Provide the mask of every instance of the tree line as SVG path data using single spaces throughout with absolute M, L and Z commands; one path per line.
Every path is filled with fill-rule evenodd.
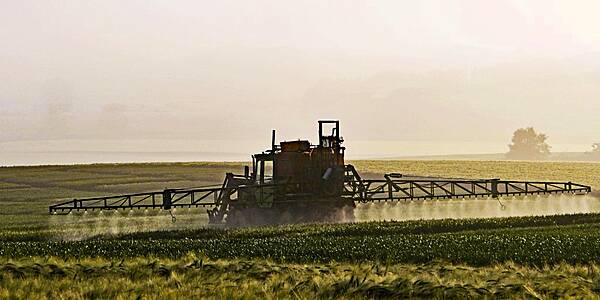
M 511 140 L 511 144 L 508 145 L 509 150 L 506 154 L 507 159 L 522 160 L 538 160 L 546 158 L 550 155 L 551 146 L 547 143 L 548 137 L 546 134 L 536 132 L 536 130 L 532 127 L 528 127 L 524 128 L 520 128 L 515 131 Z M 590 152 L 587 152 L 595 157 L 600 158 L 600 143 L 594 143 Z

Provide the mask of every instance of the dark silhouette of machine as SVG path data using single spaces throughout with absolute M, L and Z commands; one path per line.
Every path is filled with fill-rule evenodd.
M 222 186 L 186 189 L 168 189 L 161 191 L 70 200 L 49 207 L 49 213 L 68 213 L 72 211 L 159 208 L 167 210 L 179 207 L 208 207 L 209 223 L 218 224 L 225 223 L 232 226 L 336 221 L 340 220 L 353 221 L 353 208 L 359 202 L 493 197 L 562 193 L 583 194 L 591 192 L 591 187 L 569 182 L 511 181 L 496 179 L 468 179 L 413 176 L 396 173 L 385 174 L 383 179 L 363 179 L 352 165 L 345 164 L 344 158 L 345 150 L 340 132 L 339 121 L 318 121 L 319 129 L 318 144 L 312 145 L 308 140 L 286 141 L 276 144 L 273 130 L 271 149 L 252 156 L 252 167 L 246 166 L 243 175 L 227 173 Z

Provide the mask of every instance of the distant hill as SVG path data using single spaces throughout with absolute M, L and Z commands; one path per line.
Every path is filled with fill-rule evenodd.
M 400 160 L 483 160 L 509 160 L 504 153 L 495 153 L 491 154 L 473 154 L 441 155 L 412 156 L 382 158 L 385 160 L 389 159 Z M 600 162 L 600 157 L 587 152 L 557 152 L 555 153 L 551 153 L 549 157 L 543 161 L 565 161 L 588 162 Z

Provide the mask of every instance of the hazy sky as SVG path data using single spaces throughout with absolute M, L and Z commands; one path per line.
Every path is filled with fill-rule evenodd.
M 532 126 L 550 135 L 550 143 L 588 145 L 600 139 L 600 1 L 516 1 L 443 0 L 435 1 L 148 1 L 58 1 L 0 0 L 0 141 L 68 139 L 180 139 L 198 142 L 218 139 L 262 141 L 267 146 L 271 128 L 280 129 L 281 138 L 316 137 L 315 121 L 320 118 L 341 118 L 345 138 L 354 141 L 420 141 L 452 144 L 495 143 L 506 145 L 517 127 Z M 568 147 L 558 150 L 582 150 Z

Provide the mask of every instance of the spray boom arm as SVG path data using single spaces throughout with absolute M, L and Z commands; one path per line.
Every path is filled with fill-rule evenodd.
M 168 189 L 152 192 L 69 200 L 49 207 L 49 213 L 68 213 L 72 211 L 158 208 L 167 210 L 180 207 L 207 207 L 210 223 L 221 223 L 227 218 L 227 222 L 241 221 L 245 218 L 277 219 L 292 214 L 300 221 L 325 220 L 341 207 L 354 207 L 357 202 L 443 199 L 462 198 L 500 197 L 526 195 L 564 193 L 579 194 L 591 192 L 591 187 L 570 182 L 514 181 L 495 179 L 468 179 L 413 176 L 394 173 L 386 174 L 383 179 L 363 179 L 352 165 L 345 165 L 343 139 L 340 135 L 339 120 L 319 120 L 319 144 L 312 145 L 306 140 L 283 142 L 275 145 L 275 131 L 273 131 L 270 149 L 262 153 L 253 155 L 252 173 L 247 166 L 243 175 L 227 174 L 221 186 L 181 189 Z M 267 162 L 272 164 L 272 174 L 267 176 Z
M 590 186 L 570 182 L 540 181 L 511 181 L 496 179 L 479 179 L 471 180 L 467 179 L 412 176 L 404 176 L 397 173 L 385 174 L 384 179 L 366 180 L 361 178 L 352 165 L 346 165 L 345 170 L 345 177 L 343 190 L 340 196 L 361 203 L 387 201 L 443 199 L 520 196 L 525 195 L 554 194 L 560 193 L 583 194 L 591 192 Z M 235 185 L 227 183 L 233 181 L 238 176 L 229 173 L 223 186 L 208 187 L 192 189 L 167 189 L 160 191 L 89 198 L 75 199 L 56 204 L 49 207 L 49 213 L 67 213 L 72 211 L 156 208 L 165 209 L 188 207 L 200 207 L 215 208 L 222 213 L 210 218 L 212 222 L 221 222 L 230 202 L 237 201 L 232 196 L 244 192 L 258 193 L 262 195 L 273 194 L 285 194 L 285 190 L 291 189 L 300 183 Z M 289 199 L 278 198 L 278 202 L 297 201 L 299 198 Z M 305 201 L 311 201 L 311 195 L 305 195 Z
M 345 182 L 344 195 L 360 202 L 440 199 L 473 198 L 490 197 L 495 198 L 513 196 L 566 193 L 577 194 L 586 194 L 590 192 L 592 187 L 571 182 L 519 181 L 511 181 L 496 179 L 485 179 L 473 180 L 453 178 L 419 177 L 415 176 L 405 177 L 398 174 L 386 174 L 383 180 L 364 180 L 353 176 L 352 180 Z

